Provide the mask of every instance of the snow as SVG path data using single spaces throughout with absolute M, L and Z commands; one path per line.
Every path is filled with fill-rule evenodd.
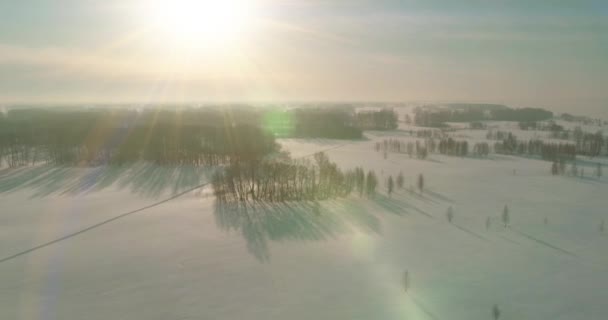
M 497 303 L 504 319 L 605 319 L 605 303 L 608 299 L 608 234 L 599 234 L 599 222 L 607 217 L 608 178 L 592 178 L 592 161 L 584 178 L 550 176 L 550 163 L 533 159 L 495 155 L 487 159 L 450 157 L 433 154 L 426 160 L 410 159 L 407 155 L 389 154 L 388 159 L 373 150 L 376 141 L 388 138 L 412 139 L 402 132 L 369 132 L 367 140 L 357 141 L 281 139 L 280 143 L 295 157 L 304 157 L 322 149 L 343 168 L 359 166 L 376 171 L 382 180 L 403 171 L 407 187 L 388 198 L 383 187 L 376 199 L 361 199 L 357 196 L 321 202 L 321 214 L 313 214 L 312 203 L 273 205 L 245 208 L 219 208 L 205 188 L 159 204 L 164 199 L 202 184 L 208 179 L 209 171 L 195 168 L 161 168 L 149 165 L 112 169 L 102 168 L 78 169 L 39 167 L 0 172 L 0 319 L 436 319 L 491 319 L 491 307 Z M 152 206 L 10 260 L 4 258 L 146 206 Z M 429 188 L 422 195 L 408 191 L 422 172 Z M 506 230 L 499 225 L 504 204 L 509 205 L 512 227 Z M 484 139 L 486 131 L 464 130 L 455 132 L 473 140 Z M 409 271 L 410 287 L 406 294 L 400 282 L 404 271 Z M 448 206 L 454 207 L 454 224 L 449 224 L 445 216 Z M 493 221 L 490 230 L 484 229 L 487 216 Z

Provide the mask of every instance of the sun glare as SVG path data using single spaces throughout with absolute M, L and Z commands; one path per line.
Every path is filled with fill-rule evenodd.
M 194 48 L 214 46 L 222 44 L 229 44 L 242 39 L 252 26 L 252 22 L 254 14 L 253 0 L 148 0 L 146 4 L 146 18 L 153 30 L 154 36 L 160 36 L 163 41 L 170 42 Z

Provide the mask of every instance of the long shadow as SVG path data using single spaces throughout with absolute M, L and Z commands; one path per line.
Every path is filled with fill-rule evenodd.
M 65 235 L 61 237 L 41 244 L 0 259 L 0 264 L 45 248 L 61 242 L 66 241 L 83 234 L 89 232 L 116 221 L 161 205 L 201 188 L 205 187 L 208 183 L 203 184 L 181 192 L 170 197 L 152 204 L 129 212 L 123 213 L 90 226 L 72 233 Z
M 390 198 L 384 195 L 378 194 L 371 199 L 378 205 L 384 208 L 390 212 L 402 216 L 400 215 L 406 214 L 412 211 L 431 219 L 435 219 L 435 217 L 429 213 L 409 203 L 404 199 L 406 197 L 395 194 Z
M 450 203 L 454 203 L 456 202 L 452 199 L 438 192 L 431 190 L 427 189 L 423 192 L 426 194 L 432 197 L 440 200 L 446 202 Z
M 462 231 L 474 237 L 487 242 L 490 242 L 490 240 L 486 238 L 479 234 L 472 231 L 471 230 L 461 226 L 454 223 L 450 224 Z
M 340 235 L 356 230 L 373 233 L 380 233 L 380 223 L 378 219 L 364 210 L 350 211 L 353 207 L 348 202 L 349 200 L 331 202 L 327 205 L 317 202 L 294 202 L 276 203 L 254 202 L 229 203 L 216 199 L 214 209 L 215 220 L 218 227 L 226 231 L 240 232 L 246 241 L 248 251 L 261 262 L 266 262 L 270 260 L 269 241 L 283 242 L 288 241 L 319 241 L 333 239 Z
M 508 238 L 502 235 L 499 235 L 499 237 L 506 241 L 511 243 L 512 244 L 519 246 L 523 245 L 522 244 L 518 242 Z
M 589 175 L 585 175 L 587 176 L 579 177 L 581 176 L 573 177 L 568 177 L 574 180 L 578 181 L 582 183 L 591 184 L 608 184 L 608 180 L 605 180 L 599 179 L 595 176 Z
M 409 213 L 406 209 L 396 204 L 394 200 L 391 198 L 377 196 L 371 199 L 378 205 L 387 211 L 397 215 L 402 216 Z
M 569 251 L 554 245 L 542 240 L 532 236 L 517 229 L 511 227 L 510 229 L 514 231 L 516 233 L 530 240 L 547 247 L 567 255 L 574 257 L 578 257 L 577 255 Z
M 414 304 L 424 313 L 430 318 L 434 320 L 439 320 L 439 318 L 434 314 L 418 300 L 412 295 L 408 293 L 408 295 L 411 299 Z
M 440 202 L 435 201 L 434 199 L 430 197 L 426 197 L 425 195 L 427 191 L 428 190 L 424 190 L 423 193 L 411 192 L 403 193 L 405 192 L 397 192 L 394 194 L 398 197 L 404 197 L 407 195 L 408 195 L 422 201 L 429 202 L 434 204 L 438 204 Z
M 435 163 L 443 164 L 445 162 L 439 161 L 441 160 L 433 159 L 428 157 L 424 159 L 420 159 L 416 157 L 408 157 L 405 159 L 410 160 L 414 160 L 430 162 Z M 400 155 L 407 156 L 407 154 L 405 153 L 389 153 L 389 157 L 388 161 L 394 164 L 401 165 L 404 163 L 397 161 L 399 160 L 394 160 L 390 158 L 390 155 Z
M 201 184 L 210 176 L 212 169 L 208 168 L 191 166 L 163 166 L 150 163 L 138 163 L 130 165 L 103 166 L 90 168 L 47 166 L 45 165 L 11 170 L 0 177 L 0 193 L 8 193 L 23 189 L 28 189 L 32 192 L 31 197 L 44 197 L 54 195 L 64 195 L 71 196 L 98 191 L 114 186 L 121 190 L 127 190 L 135 194 L 149 198 L 157 198 L 165 194 L 173 195 Z
M 431 214 L 411 204 L 411 199 L 408 199 L 407 196 L 411 196 L 419 200 L 432 203 L 434 204 L 438 204 L 438 202 L 434 200 L 423 195 L 417 193 L 403 192 L 394 192 L 394 198 L 399 201 L 401 205 L 411 209 L 421 214 L 429 217 L 434 219 L 435 217 Z

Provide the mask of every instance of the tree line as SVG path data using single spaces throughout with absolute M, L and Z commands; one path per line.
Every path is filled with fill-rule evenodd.
M 398 116 L 393 109 L 386 109 L 356 112 L 353 108 L 335 108 L 300 108 L 288 112 L 294 115 L 288 119 L 293 118 L 294 126 L 293 137 L 308 138 L 352 139 L 359 139 L 363 137 L 363 130 L 395 130 L 398 126 Z
M 353 110 L 345 108 L 301 108 L 293 111 L 287 111 L 293 113 L 294 128 L 293 137 L 304 138 L 318 138 L 341 139 L 361 139 L 363 135 L 361 128 L 358 127 L 355 115 Z
M 295 160 L 285 157 L 281 159 L 254 161 L 244 161 L 234 162 L 215 173 L 212 179 L 212 184 L 215 195 L 219 201 L 228 202 L 253 201 L 280 202 L 287 201 L 322 200 L 332 198 L 345 197 L 355 192 L 362 196 L 371 196 L 375 194 L 378 183 L 378 179 L 374 171 L 370 171 L 366 174 L 362 168 L 343 171 L 323 153 L 318 153 L 313 156 L 314 161 L 304 160 Z
M 608 154 L 608 139 L 604 139 L 603 133 L 599 131 L 595 133 L 584 132 L 580 127 L 576 127 L 572 133 L 572 137 L 576 145 L 577 153 L 583 155 L 593 157 L 599 156 L 601 152 L 604 147 L 606 148 Z
M 384 158 L 387 158 L 389 152 L 394 153 L 399 153 L 408 154 L 410 158 L 415 157 L 419 159 L 426 159 L 429 153 L 434 151 L 436 147 L 435 141 L 432 139 L 426 139 L 421 142 L 420 140 L 406 142 L 398 139 L 385 139 L 375 143 L 374 147 L 377 152 L 381 152 L 384 154 Z
M 539 156 L 544 160 L 552 161 L 561 159 L 572 160 L 576 158 L 577 152 L 575 144 L 548 142 L 536 139 L 532 139 L 528 141 L 521 141 L 517 139 L 518 138 L 509 132 L 505 140 L 494 142 L 494 151 L 499 154 L 514 155 L 520 155 Z
M 361 111 L 357 112 L 355 117 L 356 119 L 357 127 L 363 130 L 392 130 L 397 129 L 398 125 L 398 115 L 394 110 L 385 108 L 385 109 L 370 111 Z
M 446 122 L 471 122 L 488 120 L 501 121 L 510 121 L 527 122 L 547 120 L 553 118 L 553 113 L 544 109 L 536 108 L 526 108 L 514 109 L 506 107 L 504 108 L 493 108 L 486 110 L 475 108 L 456 109 L 418 108 L 415 110 L 414 121 L 415 125 L 430 127 L 440 127 L 444 126 Z
M 200 109 L 192 110 L 144 110 L 146 111 L 100 109 L 96 110 L 51 110 L 34 109 L 30 110 L 11 110 L 0 118 L 0 162 L 12 167 L 31 165 L 39 163 L 59 165 L 78 165 L 91 166 L 107 164 L 122 164 L 139 161 L 147 161 L 159 164 L 182 165 L 216 165 L 244 159 L 258 159 L 277 151 L 278 147 L 272 135 L 257 125 L 255 115 L 247 112 L 237 113 L 226 111 Z
M 483 142 L 475 143 L 471 150 L 468 141 L 464 140 L 460 141 L 449 138 L 433 139 L 435 138 L 428 138 L 421 141 L 419 140 L 406 142 L 398 139 L 386 139 L 375 143 L 375 151 L 383 153 L 386 159 L 389 153 L 404 153 L 408 154 L 410 158 L 415 157 L 419 159 L 426 159 L 430 153 L 438 153 L 443 155 L 467 157 L 472 152 L 473 156 L 483 157 L 487 157 L 491 151 L 489 143 Z

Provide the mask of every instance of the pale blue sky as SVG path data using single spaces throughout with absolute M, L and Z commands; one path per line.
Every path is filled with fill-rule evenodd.
M 521 106 L 537 106 L 608 117 L 608 1 L 563 1 L 421 0 L 385 1 L 348 0 L 259 0 L 255 18 L 262 22 L 236 44 L 197 51 L 177 48 L 167 39 L 141 31 L 145 28 L 140 11 L 145 0 L 0 0 L 0 104 L 19 102 L 93 102 L 247 100 L 363 100 L 408 101 L 424 100 L 497 102 Z

